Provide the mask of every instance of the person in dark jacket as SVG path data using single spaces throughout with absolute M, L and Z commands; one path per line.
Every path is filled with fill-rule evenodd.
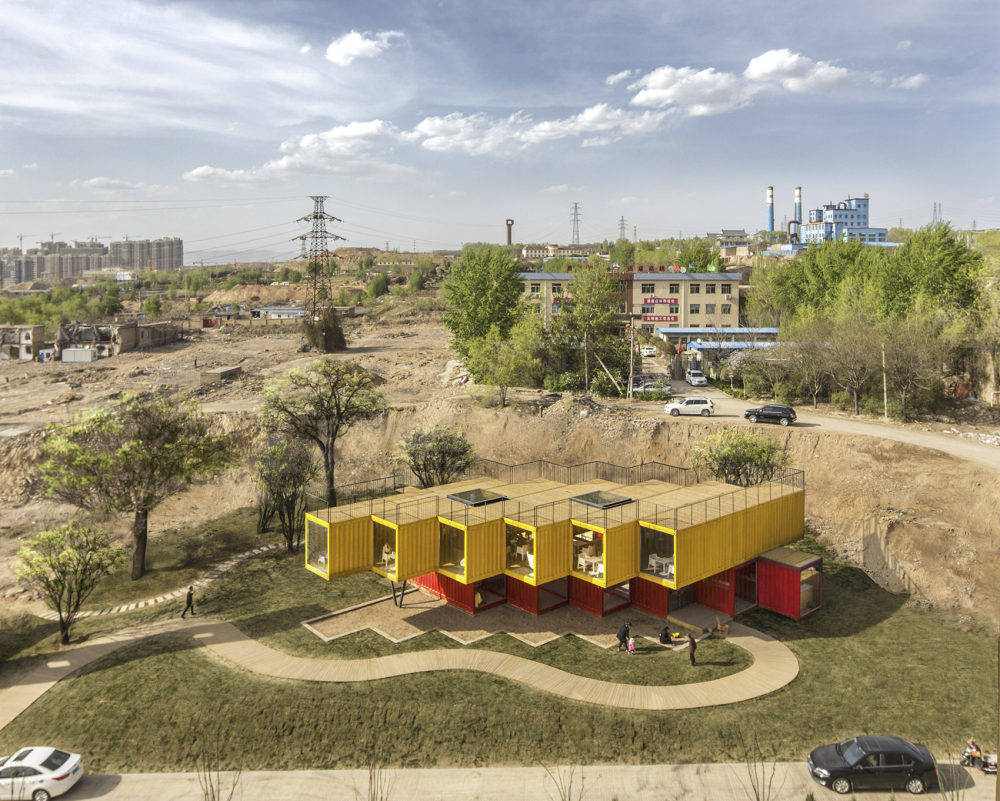
M 689 632 L 688 637 L 688 646 L 689 656 L 691 667 L 696 665 L 695 651 L 696 653 L 697 643 L 694 637 Z
M 630 621 L 623 624 L 619 629 L 617 633 L 618 644 L 618 652 L 620 652 L 626 648 L 630 633 L 631 622 Z
M 184 611 L 182 613 L 182 618 L 184 618 L 189 610 L 193 617 L 196 613 L 194 609 L 193 596 L 193 586 L 189 586 L 186 596 L 186 603 Z
M 672 644 L 672 640 L 668 625 L 667 627 L 665 625 L 659 634 L 659 640 L 660 644 L 664 645 L 668 645 Z

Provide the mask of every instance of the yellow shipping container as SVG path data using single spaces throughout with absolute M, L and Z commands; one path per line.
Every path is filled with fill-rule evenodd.
M 503 517 L 465 527 L 465 558 L 466 564 L 464 582 L 471 583 L 505 573 L 505 536 L 506 524 Z
M 397 540 L 397 558 L 396 581 L 403 581 L 434 572 L 440 563 L 439 552 L 439 522 L 437 516 L 423 520 L 402 524 L 398 527 Z

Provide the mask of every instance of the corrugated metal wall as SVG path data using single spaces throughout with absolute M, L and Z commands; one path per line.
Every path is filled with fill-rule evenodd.
M 538 588 L 507 574 L 506 582 L 507 602 L 512 605 L 536 615 L 538 614 Z
M 372 521 L 370 516 L 363 516 L 330 524 L 330 535 L 329 564 L 331 577 L 340 577 L 371 568 L 372 531 Z
M 762 608 L 770 610 L 794 619 L 800 619 L 800 570 L 763 559 L 758 561 L 758 603 Z
M 473 585 L 460 582 L 449 576 L 438 573 L 437 577 L 440 590 L 440 596 L 450 604 L 470 613 L 474 613 L 474 602 L 475 590 Z
M 597 585 L 580 579 L 571 575 L 568 579 L 568 598 L 570 605 L 596 615 L 603 616 L 603 607 L 604 589 Z
M 505 566 L 505 536 L 506 522 L 501 518 L 471 525 L 466 530 L 465 562 L 466 560 L 465 582 L 470 584 L 497 575 L 503 574 Z
M 676 585 L 680 587 L 689 585 L 751 559 L 777 546 L 787 544 L 802 536 L 804 513 L 803 507 L 804 493 L 796 492 L 735 513 L 680 530 L 675 539 L 675 567 Z
M 572 568 L 572 525 L 568 519 L 552 524 L 541 526 L 535 532 L 535 584 L 539 585 L 568 576 Z
M 664 619 L 669 611 L 669 589 L 656 581 L 647 580 L 642 575 L 629 583 L 632 605 Z
M 730 616 L 734 615 L 735 603 L 733 569 L 729 569 L 697 582 L 693 587 L 693 599 L 697 603 Z
M 397 563 L 396 580 L 401 581 L 408 580 L 435 571 L 439 565 L 439 525 L 437 517 L 400 525 L 397 534 Z
M 637 521 L 633 521 L 609 528 L 604 537 L 605 543 L 604 586 L 610 587 L 632 579 L 638 574 L 639 560 L 639 526 Z

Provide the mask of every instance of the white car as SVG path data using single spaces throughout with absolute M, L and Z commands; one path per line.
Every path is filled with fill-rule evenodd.
M 683 414 L 707 416 L 714 414 L 714 402 L 709 398 L 680 398 L 667 403 L 664 408 L 664 412 L 672 416 L 677 416 Z
M 687 370 L 685 379 L 691 386 L 707 386 L 708 381 L 705 375 L 699 370 Z
M 84 773 L 81 755 L 49 747 L 35 747 L 21 748 L 11 756 L 0 757 L 0 798 L 4 801 L 45 801 L 65 793 L 77 783 Z
M 640 347 L 640 355 L 643 357 L 655 357 L 657 354 L 657 350 L 655 346 L 651 345 L 645 345 Z

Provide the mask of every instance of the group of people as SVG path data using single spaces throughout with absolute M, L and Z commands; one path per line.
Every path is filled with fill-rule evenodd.
M 618 652 L 625 650 L 631 654 L 635 654 L 635 638 L 631 634 L 632 621 L 626 621 L 619 629 L 617 634 L 618 644 Z M 668 626 L 664 626 L 659 635 L 659 642 L 663 645 L 673 645 L 679 640 L 680 636 L 674 637 L 670 632 Z M 690 632 L 687 636 L 687 645 L 691 667 L 696 665 L 696 656 L 697 642 Z

